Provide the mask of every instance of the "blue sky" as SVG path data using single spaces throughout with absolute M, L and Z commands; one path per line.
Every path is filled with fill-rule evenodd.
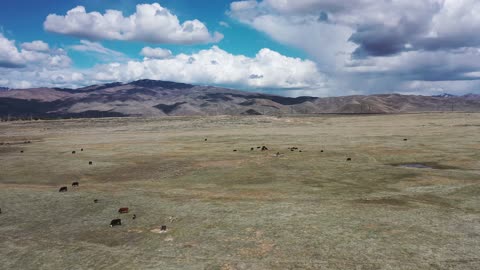
M 64 14 L 75 6 L 84 6 L 87 10 L 103 12 L 108 9 L 120 10 L 125 14 L 134 13 L 136 4 L 143 3 L 159 3 L 173 12 L 181 21 L 193 19 L 198 19 L 206 24 L 209 29 L 222 32 L 227 37 L 216 44 L 230 53 L 254 56 L 261 48 L 269 48 L 283 54 L 295 57 L 306 57 L 305 53 L 298 49 L 283 45 L 274 41 L 265 34 L 257 31 L 250 27 L 230 19 L 226 12 L 231 1 L 225 0 L 194 1 L 188 0 L 144 1 L 122 0 L 80 0 L 76 1 L 70 0 L 65 1 L 51 0 L 15 0 L 2 3 L 0 11 L 0 23 L 6 36 L 20 42 L 27 42 L 33 40 L 42 40 L 53 46 L 64 47 L 78 43 L 78 38 L 48 32 L 44 30 L 43 23 L 47 15 L 52 13 L 59 14 Z M 132 58 L 142 58 L 139 53 L 144 46 L 156 46 L 156 43 L 105 41 L 103 46 L 123 52 Z M 98 61 L 96 57 L 73 51 L 69 51 L 69 55 L 72 59 L 75 66 L 81 68 L 89 67 L 95 65 Z M 187 53 L 209 48 L 212 44 L 188 45 L 167 44 L 161 47 L 169 49 L 174 53 Z M 218 23 L 222 21 L 228 23 L 230 28 L 223 27 Z
M 24 88 L 45 86 L 74 87 L 117 81 L 129 81 L 144 78 L 223 86 L 295 96 L 301 95 L 330 96 L 395 92 L 426 95 L 447 92 L 459 94 L 480 92 L 480 20 L 477 15 L 480 10 L 480 2 L 473 0 L 430 0 L 408 1 L 342 0 L 251 0 L 243 1 L 221 0 L 159 0 L 155 1 L 113 0 L 16 0 L 1 2 L 0 7 L 0 85 L 12 88 Z

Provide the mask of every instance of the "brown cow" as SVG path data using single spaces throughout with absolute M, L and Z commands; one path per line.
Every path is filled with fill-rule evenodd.
M 118 213 L 123 214 L 128 213 L 129 212 L 129 208 L 125 207 L 123 207 L 119 209 L 118 212 Z

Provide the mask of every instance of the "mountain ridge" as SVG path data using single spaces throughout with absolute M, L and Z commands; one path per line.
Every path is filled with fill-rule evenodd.
M 371 95 L 358 95 L 322 98 L 309 96 L 289 97 L 210 86 L 204 86 L 167 81 L 147 80 L 139 80 L 128 83 L 115 82 L 84 87 L 76 89 L 62 88 L 48 88 L 12 89 L 0 91 L 0 117 L 23 118 L 27 117 L 50 118 L 78 117 L 141 116 L 153 117 L 158 116 L 209 115 L 259 115 L 310 114 L 366 114 L 425 112 L 438 111 L 480 111 L 480 95 L 472 94 L 457 96 L 446 94 L 435 96 L 403 95 L 394 93 Z

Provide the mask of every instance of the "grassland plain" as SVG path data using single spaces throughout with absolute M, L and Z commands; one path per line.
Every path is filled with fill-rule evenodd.
M 0 176 L 0 269 L 480 269 L 480 113 L 432 113 L 395 115 L 292 117 L 240 117 L 224 116 L 200 118 L 190 117 L 89 119 L 0 123 Z M 418 162 L 432 168 L 409 168 L 398 165 Z M 122 218 L 123 226 L 109 228 L 109 221 L 115 218 Z M 117 213 L 118 207 L 130 207 L 130 213 L 121 215 Z M 160 235 L 154 230 L 165 224 L 169 232 Z M 58 187 L 69 185 L 69 192 L 59 194 Z M 69 184 L 80 181 L 80 188 L 72 189 Z M 256 146 L 268 146 L 269 151 L 259 151 Z M 303 152 L 286 149 L 296 146 Z

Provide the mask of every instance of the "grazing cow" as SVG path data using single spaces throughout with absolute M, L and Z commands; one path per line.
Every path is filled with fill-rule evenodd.
M 167 231 L 167 226 L 166 225 L 162 225 L 161 227 L 161 231 L 163 232 Z
M 129 208 L 125 207 L 123 207 L 119 209 L 118 212 L 118 213 L 123 214 L 128 213 L 129 212 Z
M 113 219 L 110 224 L 110 227 L 118 226 L 122 225 L 121 220 L 122 219 Z
M 93 162 L 91 161 L 89 161 L 89 165 L 93 165 Z
M 277 152 L 276 155 L 277 157 L 280 156 L 280 152 Z
M 206 139 L 205 137 L 204 141 L 208 141 L 207 137 Z
M 134 214 L 132 218 L 133 220 L 136 219 L 136 215 Z
M 79 187 L 79 182 L 73 182 L 72 185 L 72 187 Z
M 408 141 L 408 139 L 406 138 L 402 139 L 405 141 Z
M 98 203 L 100 201 L 98 199 L 94 199 L 94 203 Z
M 323 150 L 319 151 L 323 153 L 325 151 Z
M 267 151 L 268 149 L 266 146 L 262 146 L 261 151 Z
M 235 150 L 234 148 L 233 152 L 237 152 L 236 148 Z
M 81 148 L 81 152 L 82 151 L 85 149 Z
M 59 191 L 60 192 L 67 192 L 68 190 L 69 189 L 65 186 L 64 186 L 60 188 Z
M 21 149 L 20 153 L 24 153 L 23 149 L 22 151 Z
M 351 158 L 348 158 L 345 160 L 350 161 L 351 161 Z
M 75 154 L 76 152 L 77 151 L 72 151 L 72 154 Z
M 302 150 L 299 150 L 299 152 L 302 152 Z
M 257 149 L 260 149 L 262 147 L 258 146 Z
M 253 151 L 255 149 L 253 147 L 249 150 Z

